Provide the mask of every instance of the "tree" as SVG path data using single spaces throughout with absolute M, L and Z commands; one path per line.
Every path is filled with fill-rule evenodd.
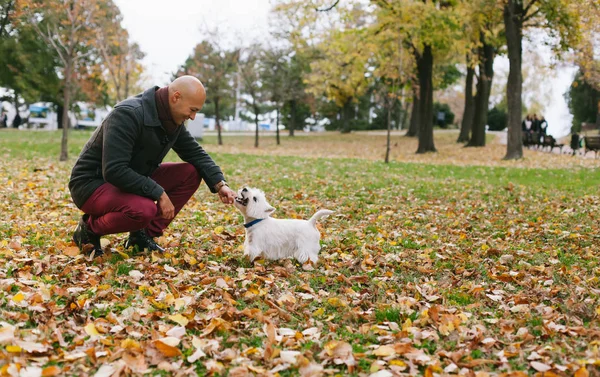
M 17 28 L 11 28 L 11 32 L 0 40 L 0 55 L 5 69 L 0 69 L 0 86 L 13 90 L 14 94 L 13 101 L 18 108 L 20 97 L 27 103 L 40 101 L 59 102 L 60 81 L 56 68 L 58 58 L 55 51 L 43 41 L 33 29 L 26 25 L 21 25 Z
M 207 94 L 207 103 L 214 106 L 215 119 L 218 136 L 218 144 L 222 145 L 221 121 L 222 117 L 222 107 L 228 108 L 232 107 L 235 102 L 234 86 L 236 85 L 236 74 L 240 52 L 240 48 L 226 49 L 221 46 L 218 39 L 213 32 L 208 34 L 215 36 L 208 40 L 203 41 L 195 46 L 194 51 L 179 70 L 177 76 L 184 75 L 191 75 L 195 76 L 203 83 L 206 88 Z
M 14 14 L 16 0 L 0 0 L 0 40 L 6 36 L 10 31 L 10 27 L 12 23 L 11 20 Z
M 569 89 L 564 95 L 570 111 L 573 116 L 572 127 L 572 132 L 580 132 L 582 123 L 593 123 L 597 122 L 598 106 L 600 102 L 600 88 L 596 88 L 588 83 L 580 70 L 576 75 L 574 80 Z
M 420 127 L 418 132 L 419 142 L 417 153 L 436 152 L 433 136 L 433 94 L 434 86 L 433 77 L 435 56 L 442 57 L 450 51 L 455 42 L 459 37 L 461 23 L 452 2 L 441 1 L 413 0 L 408 1 L 394 0 L 374 0 L 371 2 L 378 6 L 379 11 L 377 17 L 380 28 L 390 28 L 400 34 L 403 42 L 412 53 L 416 64 L 416 74 L 418 82 L 418 92 L 413 99 L 413 113 L 410 125 L 417 121 Z
M 121 27 L 122 17 L 119 8 L 111 2 L 101 4 L 106 17 L 103 21 L 103 25 L 97 30 L 97 46 L 102 57 L 102 64 L 105 69 L 106 80 L 111 103 L 116 103 L 129 97 L 132 92 L 138 92 L 142 89 L 138 84 L 140 80 L 143 68 L 140 62 L 145 56 L 137 43 L 130 43 L 128 32 Z
M 503 0 L 503 12 L 508 55 L 510 67 L 507 85 L 508 124 L 507 152 L 504 159 L 508 160 L 522 158 L 523 154 L 521 129 L 522 111 L 522 40 L 524 31 L 529 27 L 544 28 L 556 42 L 554 46 L 555 50 L 560 50 L 576 44 L 581 32 L 579 20 L 580 15 L 584 10 L 571 6 L 570 1 L 560 0 Z
M 266 48 L 261 51 L 260 62 L 260 73 L 265 95 L 274 106 L 276 111 L 276 144 L 280 145 L 279 123 L 281 110 L 286 100 L 286 88 L 290 56 L 290 52 L 284 49 L 271 47 L 272 48 Z
M 311 72 L 307 75 L 306 82 L 308 86 L 307 91 L 317 96 L 324 94 L 327 99 L 333 101 L 342 111 L 342 124 L 341 133 L 350 133 L 350 120 L 352 116 L 352 104 L 357 102 L 358 97 L 365 93 L 368 87 L 368 82 L 366 78 L 368 63 L 371 54 L 372 48 L 368 41 L 369 36 L 363 30 L 355 30 L 343 31 L 331 30 L 329 39 L 320 45 L 322 55 L 317 60 L 310 64 Z
M 60 161 L 65 161 L 68 157 L 68 135 L 69 123 L 68 112 L 71 106 L 71 101 L 78 85 L 75 74 L 85 72 L 84 63 L 94 52 L 94 44 L 96 40 L 96 30 L 106 16 L 100 10 L 100 2 L 108 2 L 112 0 L 46 0 L 42 1 L 23 1 L 21 4 L 24 20 L 33 26 L 43 40 L 54 49 L 58 57 L 58 61 L 61 72 L 63 88 L 63 106 L 62 123 L 63 131 L 61 145 Z
M 247 51 L 245 58 L 240 61 L 240 67 L 239 72 L 244 94 L 250 97 L 245 102 L 252 110 L 254 116 L 255 128 L 255 147 L 258 148 L 259 144 L 259 126 L 258 119 L 262 112 L 262 103 L 265 99 L 267 93 L 264 89 L 261 79 L 261 71 L 260 58 L 261 48 L 257 45 L 252 45 Z

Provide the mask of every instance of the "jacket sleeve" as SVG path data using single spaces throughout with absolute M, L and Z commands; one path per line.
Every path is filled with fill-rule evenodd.
M 130 108 L 115 108 L 106 123 L 103 135 L 102 164 L 102 172 L 105 181 L 112 184 L 123 191 L 157 200 L 165 190 L 160 185 L 150 178 L 142 175 L 131 169 L 129 165 L 132 158 L 137 137 L 141 132 L 142 123 L 136 120 L 134 110 Z
M 215 193 L 214 186 L 219 182 L 225 179 L 222 171 L 220 168 L 203 148 L 198 143 L 194 137 L 190 134 L 187 128 L 183 127 L 173 147 L 173 149 L 183 161 L 190 163 L 196 168 L 202 178 L 205 182 L 212 193 Z

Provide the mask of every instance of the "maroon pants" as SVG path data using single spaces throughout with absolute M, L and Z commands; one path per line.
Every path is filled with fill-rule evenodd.
M 105 183 L 97 189 L 81 208 L 85 213 L 90 215 L 88 225 L 92 232 L 98 235 L 102 235 L 134 231 L 145 228 L 151 237 L 160 236 L 172 220 L 163 219 L 158 213 L 157 203 L 151 199 L 122 191 L 110 183 Z M 173 204 L 176 216 L 181 209 L 198 189 L 201 179 L 195 167 L 188 163 L 163 163 L 150 177 L 163 188 Z

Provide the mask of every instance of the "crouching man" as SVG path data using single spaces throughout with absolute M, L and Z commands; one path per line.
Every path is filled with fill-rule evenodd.
M 93 258 L 103 253 L 100 243 L 101 235 L 130 232 L 125 248 L 136 247 L 140 250 L 165 251 L 155 242 L 154 237 L 160 236 L 204 180 L 211 192 L 217 193 L 223 203 L 233 204 L 236 194 L 227 184 L 220 168 L 191 135 L 183 124 L 188 119 L 194 119 L 198 111 L 203 107 L 206 97 L 205 89 L 199 80 L 191 76 L 181 76 L 164 88 L 154 87 L 137 96 L 125 100 L 116 105 L 84 147 L 71 172 L 69 187 L 73 201 L 84 213 L 73 235 L 73 239 L 83 253 Z M 181 163 L 161 163 L 171 148 L 185 162 Z

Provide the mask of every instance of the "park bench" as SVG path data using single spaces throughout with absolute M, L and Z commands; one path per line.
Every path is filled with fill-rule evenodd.
M 589 151 L 594 151 L 595 155 L 594 154 L 594 158 L 596 158 L 597 154 L 600 150 L 600 135 L 596 135 L 598 136 L 584 136 L 584 156 Z
M 542 141 L 542 149 L 543 149 L 548 146 L 551 153 L 555 147 L 559 148 L 561 155 L 562 153 L 562 149 L 565 145 L 561 143 L 558 143 L 556 139 L 551 135 L 544 135 Z

